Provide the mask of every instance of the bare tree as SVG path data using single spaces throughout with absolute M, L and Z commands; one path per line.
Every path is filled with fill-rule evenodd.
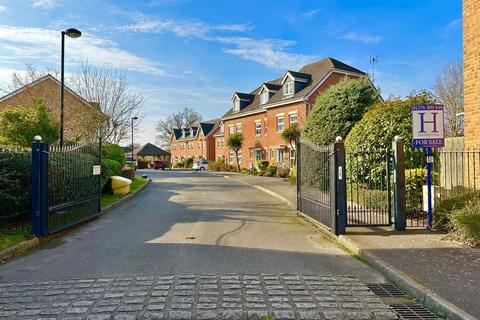
M 72 89 L 88 101 L 99 103 L 102 112 L 108 117 L 100 123 L 99 130 L 99 134 L 103 141 L 118 144 L 127 137 L 131 131 L 131 118 L 136 117 L 141 118 L 145 100 L 142 93 L 133 91 L 130 87 L 129 83 L 123 70 L 113 68 L 105 69 L 100 68 L 90 65 L 87 61 L 83 61 L 78 64 L 78 69 L 69 77 L 68 82 Z
M 463 100 L 464 96 L 463 85 L 463 63 L 461 59 L 457 59 L 444 67 L 442 71 L 436 76 L 433 91 L 436 99 L 444 105 L 445 113 L 445 122 L 448 130 L 453 137 L 455 137 L 461 134 L 461 125 L 458 120 L 458 113 L 463 112 Z
M 66 85 L 90 103 L 98 103 L 99 107 L 106 116 L 91 118 L 92 123 L 84 124 L 90 128 L 96 128 L 98 136 L 102 138 L 102 141 L 116 144 L 128 137 L 131 131 L 131 118 L 136 117 L 141 118 L 145 98 L 141 92 L 134 92 L 130 87 L 129 83 L 123 70 L 113 68 L 107 69 L 99 68 L 89 64 L 88 61 L 82 61 L 76 66 L 76 70 L 66 78 Z M 4 90 L 10 92 L 22 87 L 48 74 L 55 76 L 58 80 L 60 74 L 52 68 L 45 68 L 45 70 L 39 70 L 34 65 L 26 64 L 26 68 L 24 72 L 13 72 L 11 82 Z M 133 124 L 136 126 L 139 122 L 137 121 Z
M 156 138 L 159 144 L 163 147 L 168 147 L 170 143 L 171 134 L 173 133 L 173 129 L 189 127 L 195 123 L 202 120 L 202 116 L 191 108 L 186 107 L 182 110 L 174 113 L 170 115 L 164 120 L 159 120 L 156 126 L 157 136 Z

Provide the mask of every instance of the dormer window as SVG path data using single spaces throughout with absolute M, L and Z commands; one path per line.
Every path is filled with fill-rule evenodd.
M 294 81 L 289 81 L 284 84 L 284 95 L 286 96 L 294 94 Z
M 224 123 L 222 122 L 220 126 L 220 133 L 224 133 Z
M 266 89 L 262 94 L 261 92 L 260 99 L 260 104 L 262 105 L 267 103 L 269 99 L 269 93 Z
M 234 107 L 233 107 L 235 112 L 238 112 L 240 109 L 240 101 L 239 99 L 235 99 L 234 102 Z

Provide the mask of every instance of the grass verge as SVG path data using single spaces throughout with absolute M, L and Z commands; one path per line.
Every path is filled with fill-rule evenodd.
M 108 193 L 110 194 L 103 194 L 101 200 L 101 208 L 103 208 L 119 200 L 125 196 L 123 195 L 116 195 L 112 194 Z M 145 184 L 149 180 L 138 177 L 137 176 L 133 182 L 132 180 L 132 183 L 130 187 L 131 193 L 133 193 L 137 191 L 141 186 Z
M 28 230 L 21 230 L 17 231 L 8 231 L 1 233 L 0 234 L 0 250 L 2 250 L 10 247 L 16 244 L 28 239 L 32 237 L 31 232 Z

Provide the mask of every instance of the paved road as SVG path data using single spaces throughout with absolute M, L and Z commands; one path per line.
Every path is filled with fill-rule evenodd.
M 0 319 L 97 319 L 263 319 L 268 316 L 279 319 L 396 319 L 396 315 L 363 284 L 370 282 L 385 282 L 381 276 L 359 261 L 351 257 L 325 239 L 311 227 L 297 218 L 294 210 L 272 197 L 242 183 L 207 173 L 168 172 L 149 172 L 154 181 L 132 201 L 104 216 L 78 228 L 63 237 L 49 241 L 24 256 L 11 260 L 0 266 Z
M 206 173 L 156 171 L 148 173 L 155 180 L 133 200 L 103 217 L 77 229 L 64 237 L 50 241 L 25 256 L 9 261 L 0 267 L 0 281 L 31 280 L 45 280 L 77 278 L 186 273 L 204 274 L 211 273 L 295 273 L 329 275 L 353 275 L 365 282 L 385 282 L 381 276 L 364 264 L 350 256 L 325 239 L 311 227 L 296 217 L 294 211 L 276 199 L 241 183 Z

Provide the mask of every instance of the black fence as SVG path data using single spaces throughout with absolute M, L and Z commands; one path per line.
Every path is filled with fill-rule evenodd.
M 100 148 L 98 144 L 85 144 L 83 145 L 69 145 L 62 148 L 56 146 L 50 147 L 48 157 L 48 233 L 52 233 L 92 218 L 100 213 L 101 181 L 101 175 L 94 175 L 93 170 L 94 166 L 100 166 L 101 159 Z
M 16 230 L 29 230 L 31 226 L 31 221 L 30 217 L 31 211 L 31 149 L 27 148 L 4 147 L 0 147 L 0 232 L 6 232 Z
M 480 150 L 476 149 L 466 150 L 449 150 L 445 148 L 436 150 L 434 154 L 433 171 L 432 175 L 433 181 L 433 226 L 436 223 L 435 206 L 441 202 L 457 194 L 476 190 L 480 190 Z M 419 164 L 411 165 L 405 170 L 406 190 L 406 218 L 407 227 L 416 228 L 425 228 L 428 224 L 426 203 L 427 183 L 427 176 L 426 161 L 424 160 Z M 421 159 L 426 159 L 425 151 L 420 151 L 422 154 Z

